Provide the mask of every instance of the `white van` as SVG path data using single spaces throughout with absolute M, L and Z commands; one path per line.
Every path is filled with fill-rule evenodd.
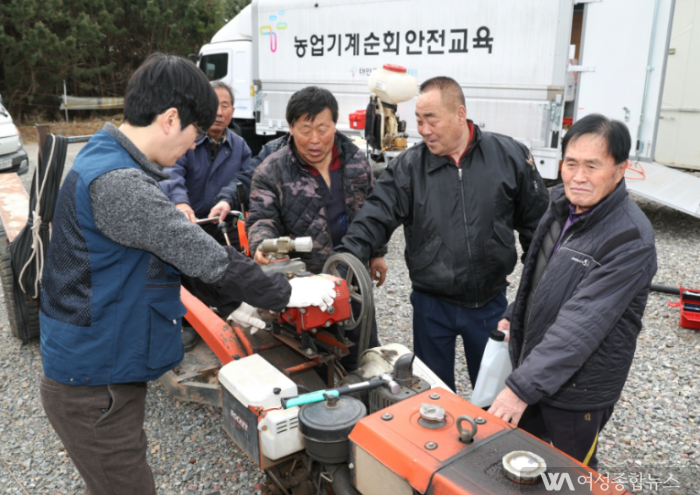
M 0 173 L 15 172 L 20 175 L 25 174 L 28 170 L 28 156 L 23 147 L 23 141 L 20 132 L 14 124 L 12 119 L 5 107 L 0 102 Z

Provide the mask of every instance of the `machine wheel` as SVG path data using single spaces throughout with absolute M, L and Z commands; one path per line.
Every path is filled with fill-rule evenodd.
M 367 268 L 355 256 L 344 253 L 337 253 L 331 255 L 325 263 L 322 272 L 341 278 L 346 280 L 351 300 L 359 307 L 358 311 L 353 310 L 349 323 L 345 324 L 344 328 L 350 331 L 360 326 L 360 340 L 358 344 L 358 357 L 368 348 L 372 329 L 372 319 L 374 312 L 373 285 Z
M 13 269 L 12 271 L 11 258 L 8 239 L 4 229 L 0 224 L 0 277 L 2 280 L 2 286 L 12 335 L 18 339 L 23 340 L 24 337 L 18 315 L 18 309 L 15 302 Z M 39 313 L 39 306 L 38 301 L 31 300 L 24 294 L 26 307 L 28 312 L 27 333 L 28 338 L 38 336 L 40 332 Z

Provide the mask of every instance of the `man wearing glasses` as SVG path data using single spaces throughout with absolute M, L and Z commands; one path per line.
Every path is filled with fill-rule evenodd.
M 333 302 L 333 283 L 319 278 L 300 278 L 289 281 L 281 274 L 265 274 L 257 264 L 234 249 L 223 246 L 185 218 L 162 192 L 158 183 L 169 176 L 162 171 L 195 145 L 196 127 L 208 128 L 215 119 L 218 98 L 203 73 L 187 60 L 172 55 L 154 54 L 134 73 L 126 89 L 124 123 L 118 128 L 108 124 L 83 147 L 61 188 L 55 212 L 52 237 L 43 274 L 41 300 L 41 346 L 44 374 L 41 380 L 41 401 L 47 416 L 85 482 L 85 494 L 155 495 L 154 477 L 146 460 L 147 439 L 143 428 L 147 383 L 180 364 L 184 354 L 180 334 L 181 319 L 186 310 L 180 299 L 180 274 L 203 280 L 225 297 L 271 310 L 312 305 L 324 307 Z

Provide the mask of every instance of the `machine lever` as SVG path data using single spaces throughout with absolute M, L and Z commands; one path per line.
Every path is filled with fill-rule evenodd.
M 390 389 L 391 393 L 395 395 L 399 393 L 401 389 L 401 385 L 396 382 L 390 374 L 384 372 L 379 378 L 383 380 L 387 385 Z
M 287 409 L 291 407 L 304 405 L 305 404 L 324 401 L 327 397 L 337 397 L 341 395 L 349 394 L 381 387 L 387 383 L 384 380 L 375 378 L 361 383 L 347 385 L 333 389 L 322 390 L 305 394 L 295 397 L 281 399 L 282 409 Z
M 228 235 L 228 230 L 226 222 L 219 222 L 218 227 L 221 231 L 225 239 L 228 246 L 232 246 L 231 245 Z
M 218 222 L 219 218 L 220 217 L 211 217 L 209 218 L 201 219 L 197 219 L 195 223 L 198 225 L 206 224 L 209 223 L 213 223 Z
M 236 187 L 237 200 L 238 200 L 241 209 L 241 213 L 245 218 L 245 190 L 243 185 L 241 182 L 237 182 Z

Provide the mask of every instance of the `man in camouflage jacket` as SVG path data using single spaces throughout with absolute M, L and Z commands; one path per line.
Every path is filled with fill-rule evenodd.
M 294 94 L 290 100 L 286 112 L 290 130 L 287 145 L 267 157 L 254 174 L 251 187 L 249 214 L 246 224 L 250 250 L 262 266 L 270 262 L 258 249 L 262 241 L 282 236 L 301 237 L 308 236 L 313 239 L 313 248 L 311 253 L 296 253 L 311 273 L 319 273 L 335 246 L 339 245 L 347 230 L 375 186 L 374 174 L 363 152 L 344 135 L 335 131 L 338 112 L 337 101 L 328 90 L 309 86 Z M 386 276 L 386 264 L 383 258 L 387 246 L 381 246 L 372 256 L 369 263 L 372 276 L 381 286 Z M 375 322 L 369 347 L 379 346 Z M 352 356 L 340 362 L 352 370 L 356 358 Z M 347 335 L 354 342 L 360 336 Z
M 288 139 L 288 144 L 266 158 L 254 174 L 251 187 L 249 214 L 246 225 L 251 253 L 258 253 L 257 249 L 263 240 L 286 236 L 297 237 L 310 236 L 313 240 L 313 251 L 309 253 L 297 253 L 311 273 L 319 273 L 334 247 L 322 186 L 314 173 L 314 166 L 307 163 L 300 157 L 293 133 Z M 363 152 L 341 133 L 334 132 L 333 144 L 339 158 L 341 183 L 344 197 L 346 219 L 345 232 L 376 185 L 375 178 Z M 382 258 L 387 251 L 386 246 L 382 246 L 373 255 L 369 266 L 374 270 L 382 270 L 377 260 L 384 262 Z M 262 264 L 266 264 L 260 252 L 256 260 Z M 383 275 L 378 285 L 384 281 Z

